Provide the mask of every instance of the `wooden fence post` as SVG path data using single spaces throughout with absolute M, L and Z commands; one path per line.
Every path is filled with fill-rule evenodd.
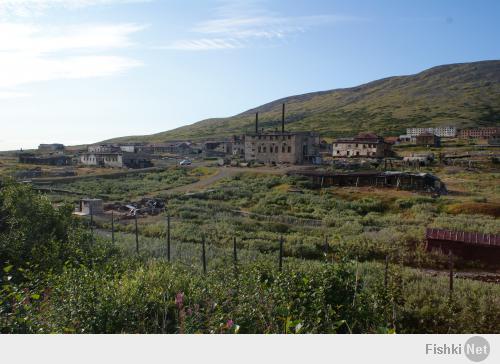
M 203 236 L 202 239 L 202 258 L 203 268 L 203 272 L 205 275 L 207 271 L 206 262 L 206 257 L 205 240 L 205 236 Z
M 234 237 L 233 240 L 233 259 L 235 267 L 236 267 L 238 258 L 237 257 L 237 252 L 236 237 Z
M 115 242 L 114 223 L 114 213 L 112 210 L 111 219 L 111 228 L 112 232 L 111 230 L 112 238 L 112 242 L 113 246 Z
M 384 281 L 384 288 L 387 293 L 388 283 L 388 277 L 389 259 L 389 255 L 386 255 L 385 260 L 385 264 Z
M 170 221 L 170 215 L 171 214 L 167 213 L 167 259 L 169 263 L 171 259 L 171 241 L 170 228 L 171 230 Z
M 283 236 L 281 236 L 280 239 L 279 256 L 279 268 L 280 272 L 282 270 L 283 258 L 283 246 L 284 242 L 283 240 Z
M 327 261 L 327 256 L 329 247 L 328 240 L 328 236 L 325 235 L 324 250 L 325 258 Z
M 136 253 L 139 254 L 139 246 L 138 229 L 137 212 L 136 210 L 134 217 L 135 217 L 135 231 L 136 249 Z
M 91 202 L 89 207 L 90 209 L 90 229 L 92 241 L 93 243 L 93 210 Z
M 453 288 L 453 255 L 451 249 L 449 251 L 449 289 L 450 299 L 452 298 Z

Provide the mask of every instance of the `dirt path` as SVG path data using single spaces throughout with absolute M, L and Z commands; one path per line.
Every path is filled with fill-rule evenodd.
M 167 194 L 171 194 L 196 191 L 207 187 L 224 178 L 234 176 L 242 172 L 240 171 L 224 168 L 219 168 L 216 173 L 212 175 L 202 179 L 194 183 L 186 185 L 173 188 L 166 191 Z
M 292 169 L 296 170 L 300 168 L 305 168 L 302 166 L 291 166 L 287 167 L 266 167 L 250 168 L 228 167 L 218 167 L 216 173 L 208 177 L 202 179 L 194 183 L 187 185 L 176 187 L 165 192 L 169 194 L 198 191 L 207 188 L 223 178 L 232 177 L 241 174 L 247 173 L 283 175 Z

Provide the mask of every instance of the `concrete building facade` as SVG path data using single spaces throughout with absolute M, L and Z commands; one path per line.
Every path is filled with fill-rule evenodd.
M 460 131 L 459 136 L 462 139 L 487 139 L 496 134 L 500 134 L 500 127 L 487 127 L 483 128 L 478 128 L 464 129 Z
M 314 163 L 315 159 L 319 157 L 319 134 L 311 132 L 277 132 L 258 133 L 246 134 L 244 137 L 244 155 L 246 161 L 254 161 L 262 163 L 284 163 L 293 164 Z
M 407 130 L 406 134 L 410 136 L 411 137 L 415 137 L 421 134 L 426 133 L 431 133 L 436 135 L 440 137 L 456 137 L 457 135 L 457 128 L 453 126 L 440 126 L 442 127 L 437 127 L 431 128 L 433 127 L 425 128 L 407 128 Z
M 120 152 L 121 150 L 119 146 L 108 144 L 101 144 L 99 145 L 89 145 L 87 149 L 89 153 L 113 153 Z
M 368 133 L 362 133 L 353 138 L 346 138 L 338 139 L 333 142 L 332 155 L 335 159 L 340 157 L 345 158 L 361 157 L 378 158 L 383 158 L 391 155 L 391 145 L 385 142 L 384 139 L 374 134 Z
M 494 134 L 489 137 L 488 140 L 488 144 L 494 146 L 500 146 L 500 133 L 496 134 Z
M 55 143 L 51 143 L 53 144 L 41 144 L 38 146 L 38 150 L 44 152 L 49 152 L 64 151 L 65 147 L 63 144 Z
M 91 166 L 117 168 L 147 168 L 152 166 L 150 157 L 146 154 L 121 152 L 113 152 L 109 153 L 85 153 L 80 156 L 79 162 L 84 165 Z
M 430 147 L 440 147 L 440 137 L 432 133 L 423 133 L 421 134 L 416 136 L 416 145 Z
M 95 215 L 104 214 L 103 201 L 102 199 L 80 199 L 79 204 L 76 212 L 80 215 L 91 215 L 89 214 Z

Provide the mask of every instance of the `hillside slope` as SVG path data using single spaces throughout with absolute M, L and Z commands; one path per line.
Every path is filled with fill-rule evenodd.
M 287 103 L 287 130 L 315 130 L 325 136 L 340 136 L 368 130 L 384 135 L 404 132 L 406 127 L 416 126 L 423 127 L 452 124 L 461 127 L 467 127 L 500 125 L 500 60 L 476 62 L 438 66 L 414 75 L 391 77 L 375 81 L 356 87 L 311 93 L 283 98 L 244 112 L 233 117 L 208 119 L 169 131 L 147 136 L 117 138 L 112 141 L 159 141 L 227 136 L 253 130 L 255 111 L 260 113 L 261 127 L 273 128 L 278 126 L 281 115 L 281 103 Z

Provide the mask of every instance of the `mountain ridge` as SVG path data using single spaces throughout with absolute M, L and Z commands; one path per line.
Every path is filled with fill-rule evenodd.
M 412 75 L 392 76 L 372 81 L 358 86 L 320 91 L 284 97 L 247 110 L 233 116 L 224 118 L 211 118 L 164 132 L 149 135 L 114 138 L 106 142 L 119 142 L 136 141 L 159 142 L 173 140 L 213 138 L 227 137 L 234 134 L 240 134 L 254 129 L 255 112 L 259 112 L 260 127 L 268 129 L 278 127 L 281 116 L 281 103 L 287 103 L 286 128 L 293 131 L 314 130 L 327 137 L 343 136 L 369 130 L 384 135 L 403 133 L 407 127 L 427 127 L 443 125 L 454 125 L 461 127 L 493 126 L 500 125 L 500 60 L 488 60 L 484 61 L 441 65 L 433 67 Z

